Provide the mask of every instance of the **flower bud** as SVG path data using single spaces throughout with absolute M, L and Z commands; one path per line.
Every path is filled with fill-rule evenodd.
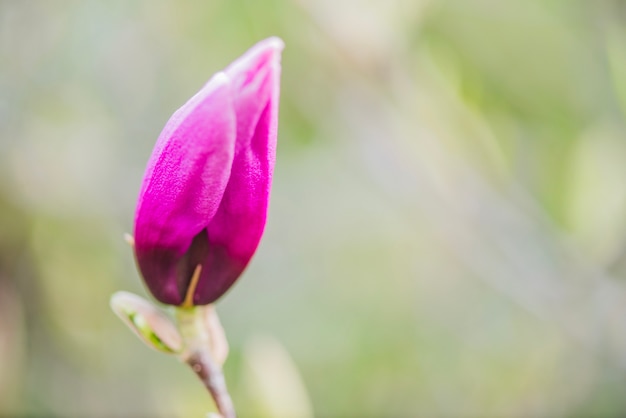
M 226 292 L 246 267 L 257 248 L 265 226 L 275 157 L 279 92 L 280 60 L 283 43 L 279 38 L 270 38 L 259 43 L 223 71 L 217 74 L 170 118 L 158 139 L 147 166 L 140 192 L 135 216 L 134 247 L 137 264 L 147 286 L 156 299 L 166 304 L 187 306 L 211 304 Z

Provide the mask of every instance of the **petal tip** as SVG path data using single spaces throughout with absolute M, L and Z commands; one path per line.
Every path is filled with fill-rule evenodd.
M 239 58 L 229 65 L 225 71 L 232 81 L 238 77 L 238 75 L 251 72 L 255 72 L 264 67 L 276 69 L 280 66 L 281 53 L 284 48 L 284 42 L 279 37 L 271 37 L 258 42 Z
M 284 49 L 285 45 L 284 41 L 280 38 L 276 36 L 271 37 L 259 42 L 259 44 L 263 45 L 264 48 L 271 49 L 275 50 L 276 52 L 280 52 Z

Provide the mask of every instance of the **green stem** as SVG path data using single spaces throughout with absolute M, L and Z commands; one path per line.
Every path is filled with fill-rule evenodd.
M 208 321 L 209 315 L 216 315 L 213 305 L 177 309 L 176 314 L 185 348 L 180 356 L 181 361 L 189 365 L 212 395 L 218 410 L 223 418 L 236 418 L 234 407 L 228 391 L 221 367 L 211 351 L 211 338 Z

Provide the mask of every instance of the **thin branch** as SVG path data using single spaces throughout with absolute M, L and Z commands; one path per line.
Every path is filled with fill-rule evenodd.
M 218 410 L 223 418 L 235 418 L 236 416 L 233 403 L 227 389 L 223 373 L 219 365 L 215 362 L 210 354 L 204 350 L 196 350 L 187 357 L 185 361 L 197 375 L 211 394 L 216 404 Z
M 179 322 L 179 328 L 185 344 L 185 349 L 180 356 L 181 361 L 189 365 L 209 391 L 215 402 L 218 410 L 223 418 L 236 418 L 234 406 L 227 389 L 225 379 L 220 365 L 226 358 L 228 347 L 213 305 L 191 307 L 177 309 L 177 318 Z

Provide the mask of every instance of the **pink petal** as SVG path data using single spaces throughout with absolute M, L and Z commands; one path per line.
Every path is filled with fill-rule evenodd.
M 155 297 L 162 302 L 175 305 L 182 303 L 196 262 L 190 262 L 188 251 L 194 239 L 201 240 L 208 223 L 217 212 L 229 179 L 233 162 L 237 129 L 232 94 L 232 84 L 223 72 L 215 76 L 191 99 L 170 118 L 156 144 L 148 164 L 140 193 L 135 219 L 135 251 L 139 267 L 147 285 Z
M 208 226 L 208 259 L 203 268 L 201 278 L 194 296 L 194 303 L 199 304 L 211 303 L 222 295 L 236 280 L 248 264 L 260 241 L 266 222 L 271 184 L 275 161 L 279 95 L 280 55 L 284 45 L 279 38 L 270 38 L 257 44 L 243 56 L 228 67 L 225 72 L 232 81 L 237 134 L 234 158 L 230 178 L 218 210 Z

